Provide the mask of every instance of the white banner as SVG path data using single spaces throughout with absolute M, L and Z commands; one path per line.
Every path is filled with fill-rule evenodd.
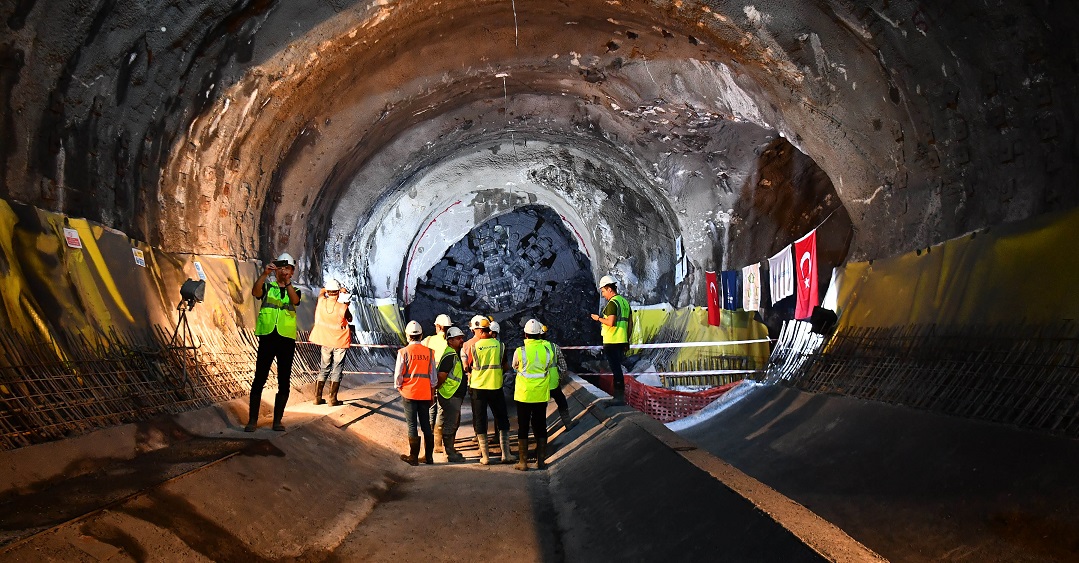
M 760 311 L 761 292 L 760 267 L 759 263 L 742 268 L 743 288 L 743 309 L 746 311 Z
M 771 303 L 774 305 L 780 300 L 794 294 L 794 274 L 791 250 L 790 244 L 782 250 L 769 259 Z

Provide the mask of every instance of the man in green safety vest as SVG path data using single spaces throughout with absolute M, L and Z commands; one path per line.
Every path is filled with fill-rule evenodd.
M 514 398 L 517 410 L 519 427 L 518 434 L 519 462 L 514 467 L 519 470 L 527 470 L 528 444 L 528 432 L 531 425 L 536 441 L 537 469 L 545 468 L 545 457 L 547 442 L 546 407 L 550 397 L 550 380 L 555 363 L 555 357 L 552 345 L 542 338 L 544 326 L 536 319 L 531 319 L 525 323 L 524 331 L 525 335 L 524 345 L 516 350 L 513 357 L 512 365 L 517 374 L 515 383 Z
M 461 462 L 465 459 L 455 448 L 455 438 L 459 423 L 461 406 L 467 389 L 461 360 L 459 354 L 464 342 L 464 332 L 459 328 L 452 326 L 446 329 L 445 336 L 447 345 L 437 365 L 437 391 L 434 398 L 439 403 L 442 416 L 442 443 L 449 462 Z
M 249 404 L 249 419 L 244 431 L 255 432 L 261 403 L 262 392 L 270 371 L 271 364 L 276 360 L 278 389 L 275 399 L 272 428 L 276 431 L 285 431 L 281 418 L 290 393 L 290 378 L 294 355 L 297 332 L 296 321 L 296 306 L 300 303 L 301 295 L 291 281 L 295 268 L 295 262 L 289 254 L 283 253 L 274 261 L 266 266 L 264 271 L 254 284 L 251 295 L 262 301 L 256 323 L 255 333 L 258 339 L 258 346 Z M 275 281 L 268 281 L 269 274 L 274 274 Z
M 607 300 L 601 311 L 601 315 L 592 314 L 590 318 L 601 323 L 601 334 L 603 345 L 603 349 L 613 376 L 614 384 L 614 396 L 613 405 L 624 405 L 625 388 L 623 371 L 621 363 L 629 347 L 629 338 L 632 333 L 632 312 L 628 301 L 617 293 L 617 283 L 611 276 L 605 275 L 600 280 L 598 286 L 602 297 Z

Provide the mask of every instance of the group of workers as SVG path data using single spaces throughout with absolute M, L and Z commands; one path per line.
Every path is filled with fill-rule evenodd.
M 454 446 L 464 397 L 470 397 L 474 430 L 482 464 L 492 463 L 488 441 L 488 409 L 493 415 L 502 464 L 516 462 L 515 468 L 527 471 L 529 429 L 535 437 L 537 468 L 545 468 L 547 443 L 546 407 L 552 397 L 567 430 L 574 425 L 560 384 L 569 372 L 560 347 L 545 339 L 547 327 L 534 318 L 524 324 L 524 344 L 509 357 L 499 338 L 499 324 L 479 314 L 470 320 L 471 337 L 466 341 L 464 331 L 453 325 L 449 316 L 443 313 L 434 320 L 435 333 L 424 339 L 422 326 L 413 319 L 404 328 L 409 343 L 398 351 L 394 372 L 394 386 L 402 395 L 408 431 L 409 452 L 400 458 L 411 465 L 433 464 L 433 452 L 445 452 L 449 463 L 465 461 Z M 261 301 L 255 332 L 259 341 L 246 432 L 256 430 L 262 392 L 272 364 L 276 359 L 278 387 L 274 408 L 272 430 L 283 431 L 282 416 L 289 396 L 291 371 L 297 335 L 296 311 L 302 293 L 292 284 L 296 261 L 287 252 L 266 266 L 252 289 L 252 295 Z M 348 292 L 335 280 L 329 280 L 319 294 L 310 341 L 321 346 L 321 365 L 316 381 L 316 404 L 324 404 L 323 394 L 328 381 L 331 406 L 343 404 L 338 398 L 345 354 L 350 346 Z M 617 293 L 616 281 L 609 276 L 602 276 L 598 287 L 606 302 L 600 313 L 590 317 L 601 324 L 604 353 L 614 376 L 614 404 L 624 404 L 624 379 L 621 365 L 632 333 L 632 315 L 628 301 Z M 518 420 L 518 453 L 515 461 L 510 447 L 508 408 L 503 389 L 511 383 Z M 425 456 L 419 456 L 422 435 Z

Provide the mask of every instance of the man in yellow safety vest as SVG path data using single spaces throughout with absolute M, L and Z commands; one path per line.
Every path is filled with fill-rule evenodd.
M 536 319 L 530 319 L 524 326 L 524 345 L 516 350 L 513 357 L 512 365 L 517 374 L 515 383 L 514 398 L 517 409 L 519 430 L 518 437 L 519 459 L 514 469 L 527 470 L 528 444 L 528 432 L 531 425 L 536 440 L 537 468 L 542 469 L 546 467 L 545 456 L 547 443 L 546 406 L 550 396 L 550 379 L 552 369 L 555 365 L 555 357 L 553 348 L 550 343 L 542 339 L 543 325 Z
M 509 425 L 508 412 L 503 387 L 504 359 L 502 343 L 491 336 L 489 318 L 476 315 L 470 324 L 475 334 L 474 339 L 466 343 L 463 349 L 463 358 L 464 370 L 468 377 L 474 428 L 481 457 L 480 463 L 484 465 L 490 464 L 487 431 L 488 425 L 487 412 L 489 407 L 494 416 L 501 452 L 501 460 L 504 464 L 512 461 L 509 438 Z
M 632 332 L 632 311 L 627 300 L 617 293 L 617 283 L 611 276 L 605 275 L 600 280 L 598 286 L 602 297 L 607 300 L 599 315 L 595 314 L 590 315 L 592 319 L 601 323 L 601 336 L 603 344 L 603 349 L 613 376 L 614 384 L 614 405 L 624 405 L 625 388 L 623 371 L 621 363 L 629 347 L 629 339 Z
M 302 296 L 291 282 L 295 269 L 295 262 L 289 254 L 283 253 L 273 262 L 267 265 L 252 289 L 252 296 L 262 301 L 256 323 L 255 333 L 258 339 L 258 346 L 249 404 L 249 420 L 243 431 L 250 432 L 255 431 L 261 403 L 261 395 L 272 364 L 276 359 L 278 388 L 275 399 L 272 428 L 276 431 L 285 431 L 282 421 L 284 409 L 290 393 L 290 378 L 294 355 L 297 332 L 296 323 L 296 307 L 300 302 Z M 267 281 L 271 273 L 276 277 L 273 282 Z

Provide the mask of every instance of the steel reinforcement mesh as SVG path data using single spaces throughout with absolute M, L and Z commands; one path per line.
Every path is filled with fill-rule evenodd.
M 784 336 L 776 347 L 769 370 L 770 380 L 785 380 L 800 390 L 846 395 L 958 416 L 1009 424 L 1079 437 L 1079 323 L 1063 321 L 1050 325 L 1012 325 L 988 327 L 967 327 L 920 325 L 891 328 L 843 328 L 827 341 L 810 333 L 805 322 L 784 328 Z
M 110 333 L 93 342 L 72 334 L 54 334 L 52 340 L 29 340 L 13 334 L 0 333 L 0 442 L 0 449 L 10 449 L 72 436 L 114 425 L 145 420 L 162 414 L 186 411 L 248 395 L 250 391 L 258 339 L 250 329 L 229 334 L 202 330 L 197 336 L 198 349 L 185 348 L 172 341 L 172 334 L 158 327 L 142 333 Z M 319 367 L 318 347 L 312 351 L 298 346 L 291 378 L 293 388 L 312 382 Z M 372 372 L 386 362 L 376 357 L 386 352 L 358 352 L 354 350 L 346 356 L 346 372 Z M 273 390 L 277 384 L 273 369 L 266 387 Z

